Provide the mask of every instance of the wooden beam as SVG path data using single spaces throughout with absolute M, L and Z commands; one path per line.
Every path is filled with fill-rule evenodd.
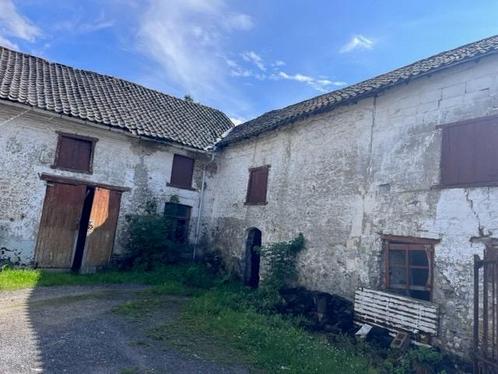
M 428 238 L 424 238 L 408 236 L 402 236 L 394 235 L 382 234 L 378 233 L 381 237 L 381 239 L 394 242 L 408 243 L 421 244 L 434 244 L 438 243 L 442 240 L 440 239 Z
M 127 192 L 131 190 L 131 188 L 127 187 L 113 185 L 96 182 L 75 178 L 48 174 L 43 172 L 40 176 L 40 179 L 49 182 L 65 184 L 78 185 L 85 185 L 95 187 L 99 187 L 111 190 L 123 192 Z

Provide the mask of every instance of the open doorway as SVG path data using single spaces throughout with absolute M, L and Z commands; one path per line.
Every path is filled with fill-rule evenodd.
M 106 186 L 97 186 L 70 178 L 54 177 L 55 180 L 47 180 L 47 187 L 38 234 L 35 256 L 35 266 L 40 268 L 92 272 L 107 264 L 111 257 L 119 214 L 121 195 L 123 188 L 110 189 Z
M 95 193 L 95 188 L 89 186 L 86 190 L 86 196 L 84 202 L 80 223 L 79 228 L 74 257 L 71 269 L 74 271 L 79 271 L 81 267 L 82 263 L 84 250 L 88 231 L 90 222 L 90 217 L 92 209 L 93 201 Z
M 252 288 L 256 288 L 259 286 L 260 272 L 260 258 L 261 238 L 262 234 L 260 230 L 256 228 L 252 228 L 248 230 L 248 234 L 246 242 L 245 267 L 244 281 L 246 285 Z

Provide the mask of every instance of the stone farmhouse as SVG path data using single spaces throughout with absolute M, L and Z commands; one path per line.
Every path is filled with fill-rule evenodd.
M 39 58 L 0 48 L 0 150 L 0 182 L 2 194 L 0 205 L 0 255 L 11 259 L 13 263 L 30 264 L 45 268 L 92 270 L 107 263 L 111 255 L 115 241 L 119 252 L 120 235 L 115 239 L 115 233 L 123 230 L 125 215 L 143 210 L 148 197 L 154 197 L 163 208 L 174 194 L 180 203 L 173 213 L 177 214 L 186 235 L 193 241 L 197 240 L 196 226 L 203 175 L 212 159 L 206 148 L 234 125 L 219 111 L 180 99 L 119 79 L 48 62 Z
M 113 253 L 119 254 L 125 214 L 142 210 L 147 197 L 154 197 L 163 210 L 174 194 L 180 199 L 174 210 L 183 232 L 180 236 L 199 247 L 220 249 L 231 267 L 244 274 L 248 284 L 258 284 L 259 258 L 253 247 L 304 235 L 307 247 L 299 259 L 300 283 L 307 288 L 337 294 L 352 300 L 357 289 L 386 290 L 424 305 L 437 305 L 438 330 L 431 342 L 459 355 L 472 351 L 475 320 L 484 333 L 497 330 L 498 319 L 474 313 L 475 307 L 496 309 L 495 269 L 475 281 L 474 275 L 496 260 L 498 229 L 498 35 L 427 58 L 369 80 L 268 113 L 235 127 L 223 113 L 119 79 L 68 67 L 4 48 L 0 48 L 0 191 L 0 254 L 17 262 L 47 268 L 93 270 L 105 264 Z

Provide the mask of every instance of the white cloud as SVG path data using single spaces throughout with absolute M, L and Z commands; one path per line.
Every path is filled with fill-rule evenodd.
M 241 54 L 241 55 L 244 60 L 253 64 L 260 70 L 262 71 L 266 71 L 266 68 L 262 58 L 256 52 L 252 51 L 246 51 Z
M 254 24 L 252 19 L 249 15 L 238 13 L 232 13 L 226 18 L 225 22 L 225 26 L 229 28 L 229 29 L 242 30 L 249 30 L 253 28 Z
M 178 91 L 189 92 L 202 102 L 221 102 L 232 101 L 236 100 L 235 88 L 230 86 L 227 80 L 230 74 L 230 70 L 237 71 L 235 65 L 227 69 L 228 62 L 225 56 L 229 40 L 233 33 L 247 30 L 253 27 L 253 21 L 249 15 L 232 11 L 224 0 L 207 1 L 203 0 L 172 0 L 168 1 L 152 0 L 149 6 L 141 16 L 138 27 L 137 40 L 140 52 L 150 56 L 161 68 L 161 74 L 155 72 L 150 74 L 160 78 L 162 74 L 167 76 L 167 81 L 172 83 Z
M 115 24 L 114 20 L 99 18 L 94 21 L 88 22 L 77 20 L 67 20 L 54 24 L 52 30 L 56 32 L 60 32 L 82 34 L 90 33 L 113 27 Z
M 86 33 L 98 31 L 104 29 L 110 28 L 110 27 L 114 26 L 114 21 L 112 20 L 106 20 L 108 21 L 103 21 L 91 23 L 83 24 L 80 26 L 80 30 L 82 33 Z
M 251 77 L 255 75 L 255 73 L 249 69 L 247 69 L 241 66 L 235 61 L 231 59 L 225 59 L 226 63 L 228 66 L 230 70 L 230 75 L 234 77 Z
M 279 72 L 271 78 L 278 79 L 291 80 L 307 84 L 308 85 L 318 91 L 322 92 L 326 92 L 330 90 L 334 87 L 339 87 L 347 84 L 341 81 L 333 81 L 328 79 L 322 78 L 316 78 L 306 75 L 298 73 L 291 75 L 279 70 Z
M 10 48 L 18 49 L 17 45 L 11 38 L 24 40 L 32 42 L 41 34 L 41 31 L 28 19 L 20 14 L 17 10 L 12 0 L 0 0 L 0 44 L 1 44 Z
M 89 33 L 94 32 L 113 27 L 115 23 L 114 19 L 110 19 L 106 16 L 104 12 L 102 11 L 99 16 L 94 20 L 90 21 L 84 20 L 86 21 L 77 22 L 75 26 L 75 30 L 80 33 Z
M 225 63 L 229 68 L 231 77 L 246 78 L 254 78 L 262 81 L 267 79 L 276 80 L 289 80 L 305 84 L 320 92 L 326 92 L 331 90 L 335 87 L 343 86 L 347 84 L 342 81 L 333 81 L 324 76 L 314 77 L 299 73 L 293 74 L 289 74 L 279 69 L 287 64 L 283 61 L 279 60 L 266 64 L 262 57 L 254 51 L 246 51 L 240 54 L 239 61 L 231 58 L 226 58 Z M 270 72 L 267 71 L 267 66 L 270 67 Z
M 345 53 L 350 52 L 357 49 L 372 49 L 375 43 L 373 40 L 366 37 L 360 34 L 359 34 L 352 37 L 351 40 L 340 49 L 340 53 Z

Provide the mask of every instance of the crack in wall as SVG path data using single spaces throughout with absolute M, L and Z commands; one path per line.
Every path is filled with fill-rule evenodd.
M 481 221 L 479 215 L 475 209 L 474 208 L 474 203 L 472 199 L 470 197 L 470 190 L 465 188 L 464 192 L 465 198 L 468 203 L 470 208 L 478 223 L 478 233 L 480 237 L 481 237 L 485 236 L 484 232 L 484 228 L 481 225 Z

